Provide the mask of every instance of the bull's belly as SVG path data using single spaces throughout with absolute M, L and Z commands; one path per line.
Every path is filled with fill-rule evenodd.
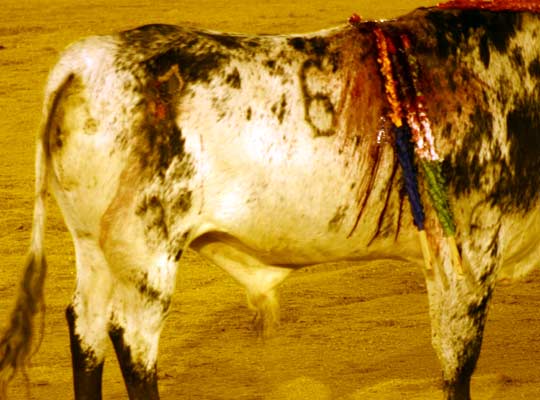
M 344 178 L 335 177 L 325 185 L 321 179 L 306 181 L 289 176 L 287 180 L 272 184 L 267 181 L 267 185 L 230 182 L 228 187 L 204 191 L 205 202 L 198 224 L 205 227 L 199 234 L 219 233 L 219 238 L 237 245 L 268 264 L 287 264 L 302 265 L 344 260 L 366 260 L 386 258 L 409 260 L 421 260 L 420 247 L 406 206 L 401 211 L 400 198 L 397 190 L 388 195 L 388 203 L 382 185 L 373 189 L 365 205 L 358 201 L 357 192 L 348 190 L 351 183 Z M 257 190 L 249 190 L 249 186 L 255 186 Z
M 300 266 L 339 261 L 366 261 L 382 259 L 389 259 L 407 261 L 421 261 L 420 245 L 413 232 L 407 232 L 397 239 L 390 237 L 385 238 L 373 243 L 363 234 L 353 238 L 337 234 L 319 232 L 305 225 L 295 227 L 294 231 L 286 232 L 262 226 L 259 230 L 245 230 L 240 227 L 231 230 L 225 235 L 220 237 L 220 240 L 231 243 L 267 264 L 280 265 Z M 273 221 L 278 223 L 282 221 Z
M 190 214 L 198 213 L 194 237 L 219 232 L 220 239 L 232 242 L 269 264 L 312 264 L 331 261 L 385 258 L 420 259 L 420 248 L 415 235 L 410 229 L 411 223 L 407 207 L 403 207 L 399 191 L 399 175 L 394 173 L 395 162 L 393 150 L 390 145 L 381 144 L 378 168 L 372 169 L 371 159 L 360 157 L 354 149 L 339 150 L 342 138 L 336 137 L 314 137 L 305 125 L 301 124 L 295 131 L 295 141 L 283 141 L 282 137 L 285 131 L 267 131 L 263 136 L 248 130 L 240 134 L 224 138 L 222 132 L 209 129 L 203 137 L 204 150 L 198 151 L 197 140 L 187 137 L 186 147 L 195 157 L 199 183 L 190 186 L 201 188 L 199 194 L 192 197 L 200 207 L 194 207 Z M 253 135 L 265 138 L 262 143 L 254 142 Z

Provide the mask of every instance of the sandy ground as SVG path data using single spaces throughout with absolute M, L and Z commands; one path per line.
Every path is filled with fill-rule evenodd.
M 293 275 L 282 287 L 282 323 L 275 337 L 264 342 L 257 340 L 251 329 L 251 315 L 246 306 L 242 291 L 220 269 L 202 262 L 195 254 L 188 254 L 181 267 L 171 315 L 162 336 L 160 356 L 160 390 L 164 399 L 432 399 L 441 397 L 439 365 L 430 344 L 430 330 L 422 272 L 409 265 L 381 262 L 361 265 L 343 264 L 307 268 Z M 15 295 L 29 237 L 33 184 L 33 148 L 46 75 L 62 48 L 72 41 L 91 34 L 111 32 L 153 22 L 185 24 L 229 31 L 260 33 L 306 32 L 343 23 L 353 11 L 367 17 L 391 17 L 432 2 L 383 0 L 364 2 L 316 0 L 305 2 L 269 0 L 264 7 L 248 0 L 151 1 L 99 0 L 80 2 L 64 0 L 3 0 L 0 9 L 0 321 L 5 321 Z M 474 399 L 540 399 L 540 271 L 523 282 L 498 287 L 487 325 L 483 351 L 473 383 Z M 63 399 L 72 397 L 69 345 L 64 315 L 74 284 L 74 259 L 71 242 L 55 206 L 51 200 L 47 245 L 50 269 L 46 290 L 47 310 L 44 341 L 28 372 L 30 395 L 21 376 L 11 388 L 10 399 Z M 105 368 L 104 389 L 106 399 L 122 399 L 126 396 L 116 361 L 110 352 Z

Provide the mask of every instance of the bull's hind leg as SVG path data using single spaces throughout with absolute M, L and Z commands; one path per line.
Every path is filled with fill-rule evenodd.
M 107 342 L 107 334 L 109 315 L 109 307 L 111 296 L 111 279 L 108 266 L 96 242 L 90 239 L 74 238 L 75 244 L 77 272 L 77 285 L 72 304 L 67 308 L 66 313 L 69 328 L 71 348 L 75 398 L 77 400 L 96 400 L 101 399 L 101 388 L 104 354 Z
M 239 244 L 232 244 L 231 238 L 210 234 L 195 241 L 191 246 L 200 254 L 226 271 L 238 282 L 246 288 L 248 306 L 255 312 L 254 323 L 257 333 L 263 335 L 269 334 L 279 320 L 279 306 L 276 294 L 276 289 L 291 272 L 289 268 L 267 265 L 253 256 Z
M 175 285 L 176 261 L 164 255 L 142 256 L 137 261 L 125 254 L 125 263 L 114 263 L 118 277 L 118 283 L 115 289 L 109 335 L 114 347 L 130 400 L 152 400 L 159 399 L 157 380 L 157 360 L 159 339 L 170 304 Z M 134 254 L 138 249 L 133 249 Z
M 153 332 L 145 338 L 139 337 L 148 332 L 135 332 L 131 329 L 127 329 L 117 322 L 110 329 L 109 334 L 114 347 L 124 380 L 128 395 L 130 400 L 150 400 L 159 399 L 159 395 L 157 383 L 157 368 L 156 361 L 151 359 L 145 353 L 149 351 L 142 350 L 141 347 L 150 348 L 154 342 L 156 345 L 160 337 Z

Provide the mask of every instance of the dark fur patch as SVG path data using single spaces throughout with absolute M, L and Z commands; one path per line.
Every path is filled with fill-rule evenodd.
M 198 51 L 192 51 L 185 47 L 176 47 L 158 55 L 147 62 L 148 69 L 155 75 L 160 75 L 173 65 L 179 65 L 181 77 L 188 82 L 209 82 L 212 76 L 212 72 L 218 70 L 229 57 L 226 52 L 223 52 L 218 49 L 207 49 L 205 45 Z
M 185 140 L 180 129 L 176 124 L 176 108 L 184 83 L 179 81 L 180 78 L 173 74 L 165 81 L 160 80 L 170 72 L 172 68 L 179 68 L 176 64 L 171 66 L 160 75 L 153 75 L 153 72 L 147 72 L 146 76 L 150 75 L 144 88 L 140 88 L 143 95 L 141 106 L 144 117 L 141 124 L 139 137 L 140 145 L 138 149 L 140 153 L 139 159 L 142 169 L 146 169 L 163 177 L 175 158 L 182 160 L 189 156 L 184 151 Z
M 170 258 L 174 259 L 175 262 L 178 262 L 182 256 L 190 231 L 189 230 L 176 234 L 168 243 L 167 248 L 167 252 Z
M 212 72 L 219 67 L 227 57 L 217 44 L 208 42 L 204 37 L 198 36 L 193 32 L 166 25 L 150 25 L 139 29 L 122 33 L 121 37 L 129 46 L 118 57 L 119 67 L 130 69 L 134 75 L 133 90 L 141 95 L 141 101 L 138 107 L 143 116 L 137 134 L 138 145 L 136 149 L 141 167 L 149 177 L 157 176 L 163 178 L 173 163 L 180 164 L 189 171 L 190 157 L 185 151 L 184 146 L 185 141 L 180 128 L 176 125 L 177 107 L 183 95 L 188 92 L 190 83 L 196 81 L 208 81 Z
M 148 281 L 148 274 L 146 273 L 134 284 L 139 292 L 148 302 L 160 304 L 161 308 L 164 313 L 170 308 L 171 300 L 170 296 L 163 295 L 163 293 L 157 289 L 152 286 Z
M 498 204 L 502 204 L 504 208 L 515 207 L 523 211 L 529 210 L 540 198 L 540 83 L 532 94 L 517 101 L 514 108 L 507 114 L 507 135 L 510 146 L 510 170 L 502 176 L 499 190 L 495 193 L 493 200 Z
M 501 105 L 503 105 L 506 109 L 506 105 L 511 101 L 511 99 L 508 95 L 508 88 L 512 87 L 513 84 L 511 80 L 505 76 L 501 76 L 498 80 L 497 84 L 498 88 L 497 92 L 496 93 L 497 99 Z
M 196 33 L 207 38 L 229 49 L 235 49 L 242 48 L 245 41 L 247 37 L 240 35 L 235 35 L 219 33 L 212 33 L 201 31 Z
M 128 46 L 132 46 L 139 47 L 143 49 L 150 49 L 156 45 L 156 39 L 160 38 L 161 39 L 171 37 L 175 37 L 184 30 L 178 27 L 179 26 L 164 24 L 149 24 L 127 31 L 121 32 L 120 36 Z
M 525 63 L 522 52 L 522 49 L 516 47 L 512 50 L 510 58 L 514 67 L 519 69 L 523 68 Z
M 509 143 L 509 157 L 508 162 L 498 146 L 492 142 L 493 136 L 493 120 L 490 113 L 477 106 L 474 113 L 470 115 L 471 128 L 465 133 L 462 147 L 444 160 L 444 173 L 448 177 L 450 185 L 456 195 L 465 195 L 474 190 L 485 191 L 488 202 L 504 211 L 518 211 L 527 212 L 540 200 L 540 150 L 540 84 L 533 92 L 515 101 L 514 106 L 508 113 L 506 119 L 507 139 Z M 479 154 L 483 144 L 489 144 L 490 158 L 481 161 Z M 488 178 L 494 181 L 489 182 Z
M 239 72 L 237 68 L 235 68 L 232 72 L 227 75 L 226 80 L 225 80 L 227 84 L 231 86 L 232 88 L 239 89 L 241 88 L 241 80 Z
M 247 111 L 246 112 L 246 118 L 248 121 L 251 120 L 252 116 L 252 111 L 251 107 L 248 107 Z
M 497 261 L 499 258 L 499 244 L 500 236 L 501 224 L 500 222 L 490 229 L 494 232 L 490 242 L 487 246 L 485 250 L 485 266 L 481 275 L 479 276 L 478 281 L 481 285 L 488 285 L 493 284 L 493 280 L 495 279 L 495 269 L 497 266 Z
M 444 129 L 442 130 L 442 134 L 443 138 L 448 139 L 452 137 L 452 124 L 450 123 L 446 123 Z
M 267 60 L 263 63 L 265 67 L 269 70 L 271 75 L 277 75 L 284 76 L 284 82 L 286 82 L 286 76 L 285 71 L 282 65 L 275 60 L 274 59 L 270 59 L 268 60 Z M 286 56 L 282 54 L 281 56 L 285 58 Z
M 463 143 L 460 149 L 445 159 L 443 165 L 443 171 L 456 195 L 461 195 L 468 194 L 473 190 L 480 189 L 481 183 L 481 179 L 484 173 L 485 165 L 479 158 L 480 150 L 484 141 L 491 141 L 493 134 L 493 117 L 489 112 L 478 106 L 469 117 L 471 128 L 465 133 Z
M 229 58 L 230 47 L 238 47 L 242 38 L 229 37 L 187 30 L 179 27 L 168 25 L 147 25 L 134 30 L 122 32 L 119 36 L 126 46 L 117 56 L 117 63 L 120 68 L 135 70 L 142 65 L 152 76 L 160 76 L 170 69 L 174 65 L 178 65 L 182 78 L 186 83 L 202 81 L 207 83 L 212 76 L 212 72 L 220 68 Z
M 80 336 L 75 333 L 76 314 L 72 306 L 68 306 L 66 310 L 66 317 L 68 324 L 70 339 L 70 345 L 71 351 L 75 398 L 82 398 L 92 400 L 96 400 L 101 399 L 102 393 L 102 375 L 104 362 L 97 363 L 94 353 L 85 351 L 82 348 Z
M 431 24 L 437 40 L 437 48 L 438 56 L 442 58 L 447 58 L 450 56 L 455 56 L 458 48 L 472 37 L 476 35 L 479 39 L 481 59 L 486 67 L 489 66 L 489 58 L 490 46 L 492 46 L 498 51 L 502 53 L 507 51 L 510 40 L 514 37 L 521 24 L 521 18 L 518 13 L 508 12 L 492 12 L 477 10 L 462 10 L 456 11 L 436 10 L 429 11 L 425 16 Z
M 288 39 L 289 45 L 293 47 L 295 50 L 303 52 L 307 54 L 314 55 L 320 57 L 325 55 L 328 47 L 328 42 L 326 38 L 320 37 L 307 38 L 301 37 L 293 37 Z
M 73 107 L 79 107 L 84 101 L 83 95 L 84 87 L 80 78 L 75 75 L 70 75 L 59 89 L 53 97 L 53 102 L 49 116 L 49 120 L 45 132 L 48 134 L 45 138 L 45 150 L 51 154 L 61 151 L 65 143 L 69 139 L 66 135 L 70 132 L 63 129 L 66 111 Z
M 491 299 L 492 290 L 490 289 L 480 300 L 479 302 L 469 304 L 467 312 L 468 316 L 472 319 L 480 324 L 485 322 L 485 319 L 489 302 Z
M 260 41 L 255 37 L 251 37 L 243 40 L 243 44 L 249 48 L 255 49 L 261 45 Z
M 166 222 L 165 210 L 160 199 L 155 195 L 145 195 L 138 205 L 135 211 L 136 215 L 142 218 L 144 222 L 145 235 L 153 244 L 165 241 L 168 239 L 168 228 Z
M 126 386 L 128 392 L 129 398 L 138 399 L 159 400 L 157 381 L 157 369 L 155 365 L 148 370 L 142 366 L 134 363 L 132 356 L 130 347 L 126 343 L 124 339 L 124 329 L 117 326 L 112 326 L 109 331 L 109 335 L 113 344 Z
M 494 273 L 496 265 L 495 263 L 491 263 L 490 265 L 487 265 L 483 273 L 479 276 L 478 281 L 481 285 L 483 285 L 487 284 L 488 280 L 493 279 L 494 277 Z M 495 246 L 496 252 L 498 248 L 498 245 Z
M 341 227 L 344 219 L 346 215 L 346 210 L 347 212 L 349 206 L 345 205 L 343 206 L 339 206 L 334 215 L 328 223 L 328 230 L 332 232 L 338 232 Z
M 529 64 L 528 71 L 532 78 L 540 78 L 540 58 L 537 58 L 534 60 Z
M 176 253 L 174 258 L 175 262 L 178 262 L 181 258 L 183 254 L 183 251 L 182 250 L 178 250 Z
M 192 206 L 192 191 L 185 189 L 180 192 L 175 198 L 175 202 L 172 209 L 173 213 L 182 214 L 186 213 Z
M 479 49 L 480 53 L 480 57 L 486 69 L 489 67 L 490 61 L 490 52 L 488 39 L 487 35 L 485 35 L 480 38 L 480 44 Z
M 274 69 L 276 65 L 276 61 L 274 60 L 268 60 L 264 63 L 269 69 L 273 70 Z
M 153 171 L 157 171 L 160 175 L 164 175 L 175 157 L 184 157 L 184 139 L 181 131 L 176 125 L 174 119 L 169 119 L 161 121 L 157 121 L 153 118 L 148 118 L 145 130 L 147 132 L 148 150 L 153 150 L 152 154 L 146 158 L 142 158 L 141 161 L 143 168 L 147 167 L 151 167 Z M 155 165 L 149 164 L 154 161 Z M 156 123 L 152 124 L 153 120 Z
M 288 41 L 289 45 L 290 45 L 296 50 L 301 51 L 305 51 L 306 49 L 306 39 L 302 37 L 293 37 L 295 38 L 290 38 Z
M 278 120 L 280 124 L 282 123 L 287 109 L 287 102 L 285 94 L 282 94 L 281 99 L 280 101 L 273 104 L 271 108 L 271 112 L 275 115 Z

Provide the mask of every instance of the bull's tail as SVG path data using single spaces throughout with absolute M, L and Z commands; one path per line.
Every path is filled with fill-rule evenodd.
M 63 79 L 61 84 L 54 90 L 48 93 L 45 103 L 43 123 L 36 148 L 36 175 L 35 198 L 31 243 L 16 301 L 8 325 L 0 338 L 0 400 L 4 400 L 6 396 L 7 385 L 19 370 L 23 369 L 27 365 L 32 354 L 32 340 L 35 334 L 35 319 L 37 314 L 44 311 L 45 306 L 43 292 L 47 266 L 44 254 L 43 242 L 46 218 L 46 203 L 48 195 L 48 176 L 50 163 L 49 144 L 49 135 L 57 106 L 61 97 L 62 92 L 72 79 L 72 74 Z

